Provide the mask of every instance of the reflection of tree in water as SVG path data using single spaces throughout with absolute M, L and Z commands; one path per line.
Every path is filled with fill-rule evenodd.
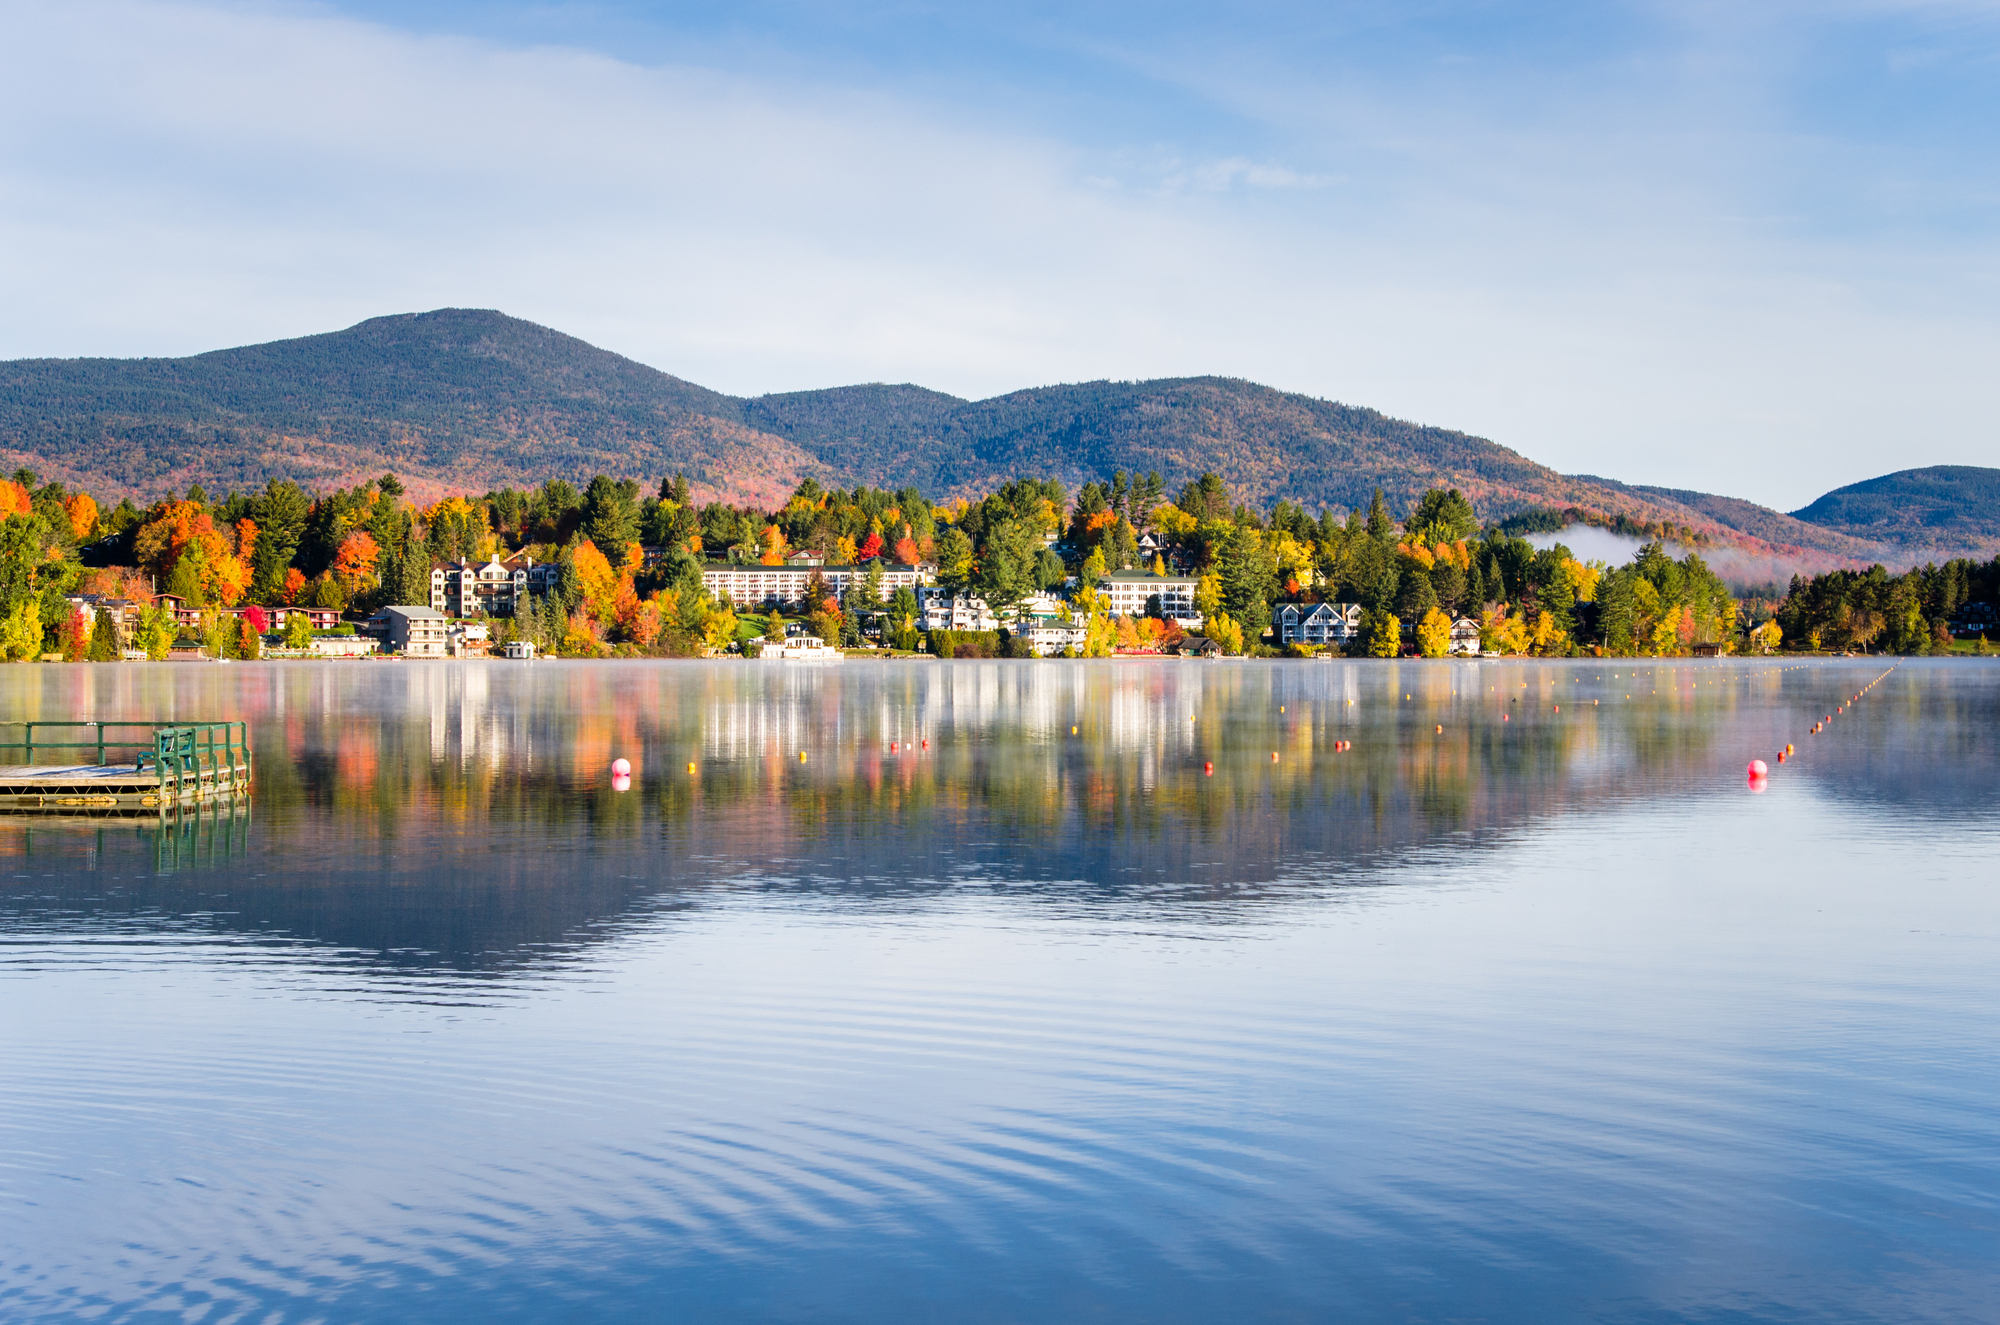
M 1737 709 L 1772 702 L 1749 685 L 1552 714 L 1570 682 L 1563 667 L 990 663 L 789 667 L 781 665 L 323 666 L 214 669 L 150 669 L 172 692 L 137 698 L 184 713 L 248 718 L 259 749 L 254 826 L 240 855 L 162 875 L 136 839 L 113 838 L 66 858 L 60 912 L 96 905 L 248 934 L 290 934 L 400 969 L 497 972 L 544 965 L 661 907 L 696 905 L 714 888 L 784 890 L 840 904 L 894 905 L 973 885 L 1105 906 L 1297 896 L 1447 839 L 1478 846 L 1543 815 L 1593 807 L 1633 785 L 1706 766 Z M 1978 760 L 1977 731 L 1993 729 L 1990 693 L 1941 688 L 1907 698 L 1933 758 Z M 612 791 L 607 768 L 619 756 L 639 766 L 631 792 Z M 137 702 L 66 694 L 106 716 L 129 716 Z

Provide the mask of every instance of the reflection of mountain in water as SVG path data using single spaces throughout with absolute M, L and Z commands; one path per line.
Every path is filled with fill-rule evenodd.
M 1789 723 L 1781 681 L 1746 678 L 1641 703 L 1586 707 L 1621 685 L 1565 665 L 905 663 L 807 669 L 738 664 L 327 665 L 98 669 L 94 689 L 26 697 L 25 707 L 69 705 L 106 717 L 172 712 L 248 718 L 259 748 L 254 827 L 230 855 L 162 868 L 157 835 L 51 837 L 0 824 L 0 852 L 32 866 L 0 898 L 9 926 L 144 922 L 311 940 L 400 969 L 505 972 L 548 962 L 665 905 L 697 905 L 710 889 L 773 889 L 836 905 L 905 903 L 972 886 L 1081 905 L 1153 905 L 1184 919 L 1196 903 L 1239 904 L 1359 878 L 1370 867 L 1443 842 L 1477 848 L 1499 830 L 1625 798 L 1711 785 L 1734 760 L 1742 723 Z M 606 770 L 621 755 L 641 768 L 630 793 L 612 792 Z M 1991 718 L 1989 687 L 1958 701 Z

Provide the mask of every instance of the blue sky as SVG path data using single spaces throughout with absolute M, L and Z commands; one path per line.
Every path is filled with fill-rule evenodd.
M 0 143 L 0 356 L 173 354 L 331 329 L 380 313 L 453 305 L 500 307 L 717 388 L 746 393 L 871 380 L 912 381 L 969 396 L 1091 378 L 1227 373 L 1485 435 L 1562 470 L 1738 494 L 1788 509 L 1840 484 L 1912 464 L 2000 462 L 2000 300 L 1995 300 L 2000 6 L 1992 3 L 1474 4 L 263 4 L 2 0 L 10 40 L 0 49 L 0 107 L 17 130 Z

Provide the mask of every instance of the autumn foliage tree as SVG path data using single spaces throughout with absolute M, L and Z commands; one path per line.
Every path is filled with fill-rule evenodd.
M 74 538 L 80 542 L 88 539 L 95 530 L 98 517 L 98 507 L 93 498 L 86 493 L 77 493 L 68 498 L 64 507 Z
M 235 605 L 250 583 L 250 570 L 233 537 L 217 529 L 210 514 L 196 501 L 163 502 L 135 535 L 134 551 L 140 565 L 152 571 L 169 590 L 202 604 Z
M 348 534 L 337 547 L 331 570 L 333 575 L 350 595 L 367 584 L 375 575 L 381 547 L 367 530 L 357 530 Z

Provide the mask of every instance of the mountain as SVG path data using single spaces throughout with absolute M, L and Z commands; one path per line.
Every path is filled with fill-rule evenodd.
M 2000 541 L 2000 469 L 1965 466 L 1934 466 L 1900 471 L 1837 489 L 1792 514 L 1797 520 L 1860 538 L 1922 548 Z
M 648 484 L 684 470 L 702 494 L 770 508 L 808 475 L 826 484 L 916 485 L 935 496 L 975 495 L 1008 478 L 1031 473 L 1074 485 L 1118 470 L 1161 472 L 1171 487 L 1213 470 L 1244 500 L 1262 506 L 1282 497 L 1312 508 L 1364 506 L 1378 486 L 1399 513 L 1430 485 L 1458 486 L 1489 519 L 1537 508 L 1580 511 L 1650 529 L 1673 525 L 1754 555 L 1815 567 L 1877 558 L 1891 543 L 1724 497 L 1561 474 L 1486 439 L 1234 379 L 1212 377 L 1045 386 L 975 402 L 910 385 L 871 384 L 742 399 L 715 392 L 546 328 L 489 310 L 447 309 L 372 319 L 343 331 L 174 359 L 25 360 L 0 363 L 0 465 L 23 465 L 110 499 L 149 501 L 197 482 L 212 492 L 254 488 L 277 476 L 322 489 L 395 470 L 418 498 L 604 473 Z
M 744 426 L 739 402 L 535 324 L 484 311 L 446 310 L 373 319 L 345 331 L 174 359 L 17 361 L 0 364 L 0 454 L 100 495 L 147 501 L 195 481 L 212 491 L 257 487 L 273 476 L 325 487 L 392 470 L 414 478 L 413 491 L 430 494 L 602 472 L 644 477 L 681 470 L 712 476 L 742 497 L 781 498 L 814 463 L 787 443 Z

